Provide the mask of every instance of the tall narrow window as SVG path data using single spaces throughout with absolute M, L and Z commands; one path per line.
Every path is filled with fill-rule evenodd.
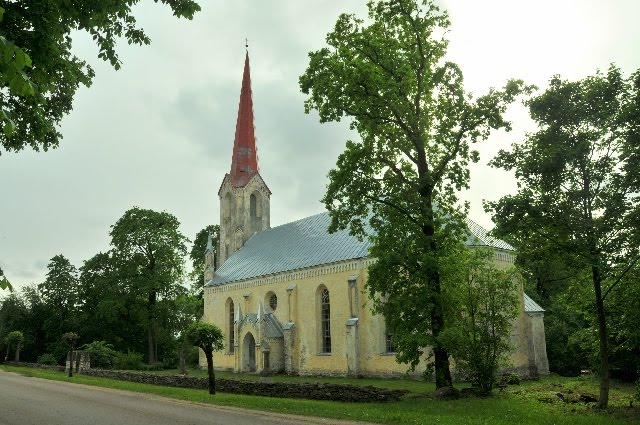
M 322 350 L 323 353 L 331 353 L 331 342 L 330 319 L 330 301 L 329 292 L 326 288 L 322 291 L 321 306 L 321 328 Z
M 234 337 L 235 339 L 234 330 L 234 304 L 232 300 L 229 305 L 229 333 L 228 331 L 229 339 L 229 348 L 228 352 L 233 354 L 234 350 Z
M 255 194 L 251 194 L 250 197 L 250 217 L 253 218 L 257 217 L 257 200 Z
M 386 329 L 385 336 L 386 353 L 395 353 L 396 351 L 395 345 L 393 339 L 393 333 L 391 333 L 389 329 Z

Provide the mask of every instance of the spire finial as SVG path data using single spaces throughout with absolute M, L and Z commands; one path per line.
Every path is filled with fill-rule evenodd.
M 245 38 L 245 48 L 248 49 L 248 40 L 249 39 Z

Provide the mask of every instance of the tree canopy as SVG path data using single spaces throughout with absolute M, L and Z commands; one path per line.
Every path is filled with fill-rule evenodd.
M 544 240 L 545 256 L 552 256 L 575 274 L 579 282 L 590 283 L 591 302 L 589 310 L 595 313 L 599 342 L 601 383 L 599 405 L 606 408 L 608 401 L 609 375 L 609 347 L 606 318 L 605 301 L 618 287 L 628 284 L 639 259 L 638 230 L 640 226 L 640 172 L 638 168 L 640 149 L 640 70 L 626 79 L 613 64 L 607 71 L 573 82 L 554 77 L 546 91 L 527 102 L 531 116 L 540 128 L 521 143 L 515 143 L 510 151 L 501 151 L 491 164 L 515 172 L 519 188 L 518 193 L 487 204 L 497 225 L 495 233 L 515 242 L 517 248 L 536 253 L 535 241 Z
M 451 385 L 447 350 L 438 339 L 445 325 L 440 266 L 458 247 L 466 232 L 463 220 L 467 209 L 459 204 L 457 192 L 469 186 L 469 161 L 478 161 L 478 154 L 472 147 L 473 143 L 486 139 L 492 129 L 510 129 L 510 124 L 502 117 L 507 105 L 526 89 L 521 81 L 509 81 L 502 90 L 491 89 L 486 95 L 474 99 L 464 88 L 462 70 L 455 64 L 445 59 L 448 41 L 444 38 L 450 19 L 431 1 L 385 0 L 368 3 L 369 19 L 365 20 L 349 14 L 341 15 L 326 39 L 328 46 L 309 54 L 309 66 L 299 80 L 302 91 L 309 96 L 305 103 L 305 111 L 318 110 L 321 122 L 338 121 L 347 117 L 361 140 L 347 141 L 346 148 L 329 174 L 329 183 L 323 200 L 332 218 L 331 230 L 347 228 L 361 237 L 373 237 L 370 255 L 379 260 L 371 267 L 368 283 L 370 294 L 375 302 L 383 293 L 385 302 L 378 305 L 389 325 L 397 331 L 399 360 L 417 365 L 427 345 L 433 348 L 437 388 Z M 376 232 L 371 236 L 366 226 L 371 226 Z M 424 312 L 418 319 L 415 312 Z
M 146 318 L 148 345 L 148 361 L 153 364 L 157 359 L 157 341 L 160 324 L 168 320 L 172 307 L 171 300 L 184 291 L 181 285 L 184 274 L 184 257 L 187 251 L 186 245 L 187 239 L 180 233 L 178 220 L 169 213 L 134 207 L 126 212 L 111 228 L 111 242 L 119 269 L 119 276 L 126 284 L 129 292 L 136 294 L 146 300 Z
M 77 57 L 72 53 L 72 34 L 76 31 L 87 32 L 99 47 L 98 57 L 108 62 L 117 70 L 122 65 L 115 48 L 119 39 L 125 40 L 130 44 L 149 44 L 151 40 L 137 24 L 133 9 L 141 0 L 88 1 L 78 2 L 54 0 L 26 0 L 12 1 L 2 0 L 0 4 L 0 83 L 3 88 L 0 98 L 0 118 L 4 131 L 0 135 L 0 146 L 7 151 L 18 151 L 27 146 L 37 150 L 57 147 L 62 136 L 57 128 L 63 116 L 71 111 L 73 98 L 80 84 L 90 86 L 95 73 L 85 60 Z M 194 0 L 154 0 L 170 7 L 175 16 L 191 19 L 200 8 Z

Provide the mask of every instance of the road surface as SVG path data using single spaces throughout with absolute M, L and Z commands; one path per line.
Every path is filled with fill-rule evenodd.
M 175 400 L 152 395 L 28 377 L 0 370 L 0 425 L 166 425 L 170 424 L 191 425 L 217 425 L 222 424 L 245 425 L 263 424 L 268 425 L 314 425 L 318 424 L 331 425 L 364 424 L 363 422 L 352 422 L 245 410 L 237 408 L 221 407 Z

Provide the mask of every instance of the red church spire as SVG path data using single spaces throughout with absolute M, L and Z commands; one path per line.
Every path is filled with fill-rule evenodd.
M 233 187 L 243 187 L 250 181 L 252 177 L 258 173 L 258 161 L 255 134 L 253 111 L 251 86 L 249 60 L 248 51 L 247 51 L 245 60 L 244 69 L 235 136 L 230 176 L 231 183 Z

